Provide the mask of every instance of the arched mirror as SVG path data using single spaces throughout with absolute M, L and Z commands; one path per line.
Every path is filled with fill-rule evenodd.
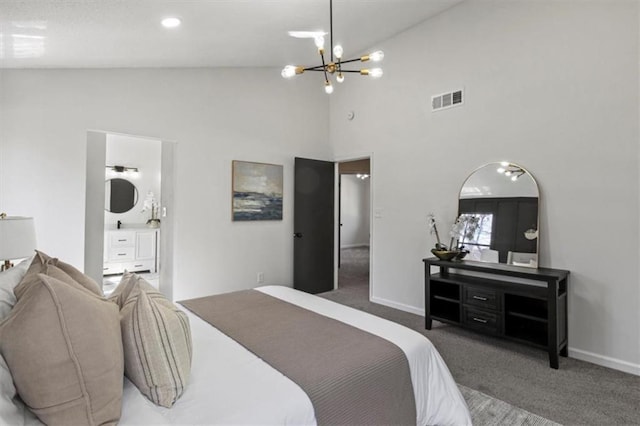
M 129 211 L 137 204 L 138 198 L 138 192 L 136 187 L 128 180 L 120 178 L 115 178 L 105 181 L 105 210 L 112 213 L 124 213 Z
M 458 211 L 466 226 L 464 237 L 461 242 L 470 253 L 464 259 L 498 263 L 506 263 L 518 266 L 538 267 L 539 233 L 538 221 L 539 203 L 539 191 L 536 181 L 526 169 L 514 163 L 503 162 L 488 164 L 477 169 L 463 183 L 459 196 L 459 207 Z

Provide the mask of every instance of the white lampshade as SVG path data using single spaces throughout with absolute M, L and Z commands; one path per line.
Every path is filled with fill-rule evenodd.
M 31 256 L 36 248 L 36 242 L 34 222 L 32 217 L 6 217 L 0 220 L 0 260 L 9 260 L 25 258 Z

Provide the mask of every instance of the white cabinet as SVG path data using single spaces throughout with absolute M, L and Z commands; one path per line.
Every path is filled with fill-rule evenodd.
M 139 228 L 141 229 L 125 229 L 105 231 L 104 263 L 103 270 L 103 275 L 121 274 L 125 271 L 134 272 L 148 272 L 157 273 L 157 253 L 159 233 L 158 229 Z

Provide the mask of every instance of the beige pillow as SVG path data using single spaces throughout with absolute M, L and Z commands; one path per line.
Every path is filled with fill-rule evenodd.
M 93 293 L 99 296 L 104 296 L 101 287 L 94 280 L 71 265 L 50 256 L 40 251 L 36 250 L 36 255 L 27 273 L 27 276 L 39 273 L 45 272 L 46 266 L 51 264 L 59 268 L 63 271 L 75 281 Z M 16 296 L 19 298 L 18 292 L 24 291 L 21 289 L 17 290 Z
M 37 274 L 35 280 L 24 289 L 9 317 L 0 324 L 0 351 L 10 369 L 18 393 L 26 405 L 45 423 L 51 425 L 91 425 L 116 424 L 120 417 L 123 388 L 123 354 L 117 306 L 83 289 L 77 284 L 71 285 L 44 274 Z
M 15 296 L 19 299 L 21 295 L 29 285 L 37 280 L 37 274 L 46 272 L 48 265 L 54 265 L 63 271 L 75 281 L 93 293 L 99 296 L 103 296 L 101 288 L 95 281 L 72 266 L 55 258 L 53 258 L 40 251 L 36 250 L 36 254 L 20 284 L 14 288 Z
M 160 293 L 143 279 L 135 274 L 125 273 L 121 282 L 109 298 L 121 307 L 120 313 L 125 365 L 125 374 L 138 388 L 146 396 L 157 405 L 171 407 L 182 394 L 187 384 L 190 373 L 192 354 L 190 326 L 186 314 L 169 301 Z

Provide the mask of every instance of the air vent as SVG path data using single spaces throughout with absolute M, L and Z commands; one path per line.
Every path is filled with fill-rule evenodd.
M 463 89 L 445 93 L 433 96 L 432 95 L 431 101 L 432 107 L 432 111 L 436 111 L 453 107 L 461 105 L 463 102 Z

